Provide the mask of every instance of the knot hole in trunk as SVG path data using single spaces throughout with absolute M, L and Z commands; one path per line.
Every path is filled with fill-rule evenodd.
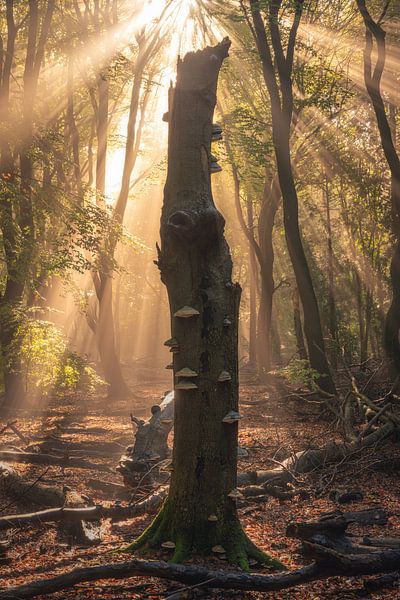
M 172 213 L 169 217 L 167 223 L 168 228 L 174 235 L 183 240 L 190 240 L 191 243 L 204 241 L 208 243 L 221 237 L 225 226 L 225 221 L 223 217 L 213 205 L 209 207 L 199 211 L 179 210 Z

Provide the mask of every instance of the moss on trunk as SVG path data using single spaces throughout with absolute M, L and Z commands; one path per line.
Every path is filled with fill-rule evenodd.
M 227 39 L 216 46 L 186 55 L 178 64 L 176 87 L 170 89 L 168 170 L 161 221 L 161 245 L 158 261 L 161 277 L 167 288 L 171 314 L 171 330 L 175 389 L 174 442 L 171 482 L 168 498 L 154 522 L 128 550 L 142 552 L 158 548 L 165 542 L 175 543 L 173 561 L 180 562 L 192 553 L 211 554 L 214 546 L 221 546 L 229 560 L 247 570 L 249 558 L 278 566 L 252 544 L 243 531 L 237 514 L 236 501 L 231 495 L 237 484 L 237 456 L 238 422 L 227 423 L 222 420 L 229 412 L 238 410 L 238 330 L 240 286 L 232 282 L 232 262 L 229 249 L 223 233 L 225 221 L 213 202 L 210 177 L 212 124 L 219 70 L 231 44 Z M 194 376 L 181 378 L 178 374 L 183 369 L 190 369 Z M 191 382 L 191 389 L 182 389 L 182 382 Z

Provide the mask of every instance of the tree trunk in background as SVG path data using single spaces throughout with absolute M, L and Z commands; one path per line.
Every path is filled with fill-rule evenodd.
M 330 195 L 328 176 L 325 176 L 324 187 L 324 192 L 326 211 L 327 243 L 327 259 L 328 273 L 327 277 L 328 281 L 328 301 L 329 323 L 329 331 L 333 345 L 333 346 L 330 356 L 332 367 L 336 370 L 337 366 L 338 338 L 338 330 L 336 306 L 334 286 L 334 259 L 332 233 L 331 218 Z
M 400 374 L 400 158 L 396 150 L 395 135 L 391 128 L 386 112 L 381 90 L 381 82 L 386 60 L 386 33 L 381 26 L 379 21 L 375 22 L 368 11 L 364 0 L 356 0 L 357 6 L 365 24 L 364 75 L 365 85 L 375 113 L 383 151 L 391 173 L 391 199 L 393 219 L 393 231 L 396 241 L 390 269 L 391 278 L 392 296 L 391 304 L 386 316 L 384 340 L 386 351 L 393 368 L 393 378 Z M 371 64 L 374 51 L 374 41 L 376 45 L 375 60 L 374 68 Z
M 113 306 L 112 275 L 113 275 L 112 260 L 106 251 L 100 259 L 100 266 L 98 272 L 93 274 L 93 278 L 98 302 L 98 317 L 94 327 L 95 338 L 100 358 L 104 378 L 108 385 L 108 394 L 110 398 L 126 397 L 130 393 L 123 376 L 116 348 Z M 109 109 L 109 82 L 106 74 L 101 73 L 98 82 L 98 101 L 96 130 L 97 134 L 96 179 L 96 187 L 97 201 L 99 205 L 104 205 L 106 174 L 106 167 Z
M 96 289 L 102 293 L 98 295 L 99 305 L 99 315 L 97 341 L 104 346 L 99 349 L 103 370 L 109 385 L 109 397 L 129 396 L 130 391 L 123 378 L 115 340 L 115 325 L 113 306 L 113 262 L 118 239 L 116 232 L 112 231 L 105 243 L 105 256 L 103 262 L 103 267 L 99 269 L 98 277 L 100 282 Z M 116 222 L 122 226 L 129 196 L 131 176 L 139 153 L 141 137 L 144 124 L 146 106 L 149 98 L 149 87 L 140 106 L 140 95 L 144 70 L 151 52 L 155 52 L 158 39 L 157 36 L 146 45 L 146 39 L 142 36 L 139 42 L 139 55 L 136 61 L 131 93 L 131 97 L 128 121 L 123 172 L 120 192 L 113 213 Z M 105 185 L 105 171 L 100 163 L 96 172 L 100 177 L 101 184 Z M 141 108 L 141 117 L 137 124 L 139 108 Z M 107 114 L 108 112 L 108 90 L 107 92 Z
M 365 336 L 365 327 L 364 318 L 362 290 L 362 285 L 360 276 L 356 267 L 353 267 L 353 275 L 355 287 L 356 301 L 357 306 L 358 326 L 359 330 L 360 350 L 360 361 L 362 362 L 367 358 L 363 354 L 363 350 L 365 346 L 364 340 Z
M 302 323 L 300 306 L 299 297 L 299 292 L 296 286 L 292 294 L 293 311 L 294 327 L 296 342 L 297 349 L 300 360 L 308 360 L 307 353 L 305 347 L 305 343 L 304 339 Z
M 279 181 L 276 177 L 271 180 L 266 173 L 263 195 L 263 199 L 259 219 L 258 232 L 262 258 L 260 263 L 261 289 L 257 329 L 257 340 L 259 371 L 262 380 L 271 369 L 272 329 L 272 319 L 273 297 L 275 287 L 273 270 L 274 264 L 273 232 L 276 214 L 279 205 L 280 197 Z
M 295 42 L 304 3 L 300 0 L 295 3 L 295 14 L 290 33 L 286 56 L 283 54 L 281 34 L 279 27 L 279 10 L 282 2 L 276 1 L 269 3 L 269 15 L 268 25 L 279 77 L 277 81 L 271 50 L 257 0 L 250 0 L 256 42 L 263 68 L 263 74 L 271 102 L 272 134 L 279 180 L 283 201 L 285 236 L 303 308 L 304 318 L 304 330 L 307 343 L 310 366 L 320 374 L 318 384 L 324 390 L 330 393 L 335 393 L 335 387 L 326 356 L 319 309 L 311 276 L 304 250 L 299 227 L 298 200 L 291 159 L 290 136 L 293 107 L 292 73 Z
M 257 287 L 256 283 L 257 273 L 256 258 L 254 249 L 251 243 L 249 243 L 249 366 L 252 368 L 257 369 Z M 254 223 L 253 206 L 251 201 L 247 200 L 247 223 L 249 231 L 253 233 Z
M 5 198 L 2 207 L 9 218 L 5 219 L 6 225 L 2 232 L 4 237 L 4 249 L 7 266 L 7 276 L 4 294 L 0 299 L 0 337 L 4 374 L 5 393 L 3 407 L 7 410 L 15 407 L 24 402 L 25 393 L 20 354 L 21 344 L 19 333 L 21 321 L 21 311 L 26 283 L 29 279 L 32 253 L 34 249 L 35 237 L 32 200 L 33 172 L 33 160 L 31 149 L 33 134 L 34 108 L 38 81 L 44 55 L 45 45 L 49 32 L 55 6 L 55 0 L 49 0 L 42 10 L 35 0 L 29 0 L 27 18 L 27 49 L 23 73 L 22 126 L 23 137 L 19 149 L 20 175 L 20 195 L 13 206 L 15 190 L 10 190 L 10 196 Z M 14 48 L 17 31 L 14 20 L 14 3 L 10 0 L 6 2 L 7 25 L 7 49 L 3 72 L 0 99 L 1 109 L 1 120 L 9 126 L 9 89 L 13 66 Z M 0 171 L 4 179 L 15 185 L 15 171 L 14 161 L 7 143 L 4 139 L 1 144 L 1 160 Z M 18 236 L 16 220 L 20 231 Z
M 161 221 L 161 248 L 158 262 L 162 280 L 167 288 L 170 306 L 172 335 L 177 341 L 179 352 L 174 354 L 174 372 L 176 384 L 191 381 L 195 387 L 186 391 L 175 384 L 175 401 L 173 467 L 168 498 L 154 522 L 129 549 L 152 549 L 170 540 L 174 545 L 172 561 L 180 562 L 192 552 L 211 554 L 213 546 L 222 545 L 229 560 L 248 570 L 248 557 L 255 556 L 263 561 L 268 560 L 245 536 L 238 518 L 235 499 L 229 495 L 236 487 L 238 422 L 230 424 L 221 422 L 229 411 L 238 411 L 238 325 L 240 286 L 231 282 L 232 262 L 228 246 L 223 235 L 224 220 L 213 203 L 210 181 L 211 122 L 216 100 L 217 77 L 223 60 L 227 55 L 230 43 L 227 39 L 215 47 L 188 54 L 178 62 L 177 84 L 170 94 L 168 171 Z M 174 315 L 185 305 L 199 311 L 187 319 Z M 190 380 L 176 375 L 182 368 L 188 368 L 199 374 Z M 227 317 L 231 325 L 223 324 Z

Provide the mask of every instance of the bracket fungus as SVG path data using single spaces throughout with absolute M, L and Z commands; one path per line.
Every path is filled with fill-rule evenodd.
M 226 371 L 221 371 L 221 372 L 217 380 L 219 382 L 224 382 L 229 381 L 232 379 L 230 373 Z
M 222 128 L 220 124 L 216 122 L 212 124 L 212 134 L 222 134 Z
M 185 306 L 180 309 L 174 313 L 174 317 L 181 318 L 191 318 L 199 315 L 200 313 L 199 311 L 193 308 L 188 306 Z
M 236 488 L 235 488 L 228 494 L 228 498 L 229 497 L 236 500 L 237 499 L 239 499 L 244 498 L 243 494 Z
M 171 347 L 178 346 L 178 341 L 174 338 L 170 338 L 164 342 L 164 346 Z
M 209 515 L 208 520 L 210 522 L 216 522 L 218 521 L 218 517 L 214 514 L 210 514 L 212 515 Z
M 226 551 L 225 550 L 221 545 L 216 545 L 212 547 L 212 552 L 219 554 L 225 554 Z
M 170 541 L 165 541 L 167 542 L 164 542 L 160 545 L 164 548 L 171 549 L 175 549 L 176 546 L 174 542 Z
M 223 423 L 233 424 L 243 418 L 239 413 L 233 410 L 230 410 L 225 416 L 222 420 Z
M 222 171 L 222 167 L 219 165 L 217 157 L 216 157 L 213 155 L 211 155 L 210 158 L 210 172 L 213 173 L 221 172 Z
M 198 386 L 192 382 L 188 381 L 181 381 L 175 385 L 175 390 L 193 390 L 198 389 Z
M 169 369 L 173 369 L 173 363 L 170 363 L 164 368 Z
M 187 367 L 186 367 L 176 372 L 176 376 L 178 377 L 187 378 L 198 377 L 198 373 L 195 371 L 194 371 Z
M 231 326 L 232 324 L 232 323 L 229 318 L 226 317 L 223 321 L 223 326 L 227 328 Z
M 223 139 L 222 132 L 222 127 L 217 123 L 213 123 L 212 126 L 212 134 L 211 141 L 213 142 L 220 141 Z

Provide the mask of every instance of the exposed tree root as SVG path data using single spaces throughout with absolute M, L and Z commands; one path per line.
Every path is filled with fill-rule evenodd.
M 245 571 L 249 571 L 249 561 L 253 560 L 265 566 L 281 569 L 285 567 L 278 561 L 273 559 L 261 551 L 252 543 L 243 530 L 238 520 L 221 522 L 220 521 L 210 522 L 202 530 L 202 536 L 194 540 L 192 531 L 186 531 L 182 525 L 181 520 L 176 518 L 167 500 L 155 519 L 139 538 L 127 547 L 124 551 L 130 553 L 137 552 L 142 555 L 163 548 L 163 543 L 172 542 L 176 545 L 172 549 L 171 563 L 180 563 L 187 559 L 193 554 L 209 555 L 213 553 L 213 548 L 217 549 L 220 554 L 225 555 L 228 561 L 239 566 Z

